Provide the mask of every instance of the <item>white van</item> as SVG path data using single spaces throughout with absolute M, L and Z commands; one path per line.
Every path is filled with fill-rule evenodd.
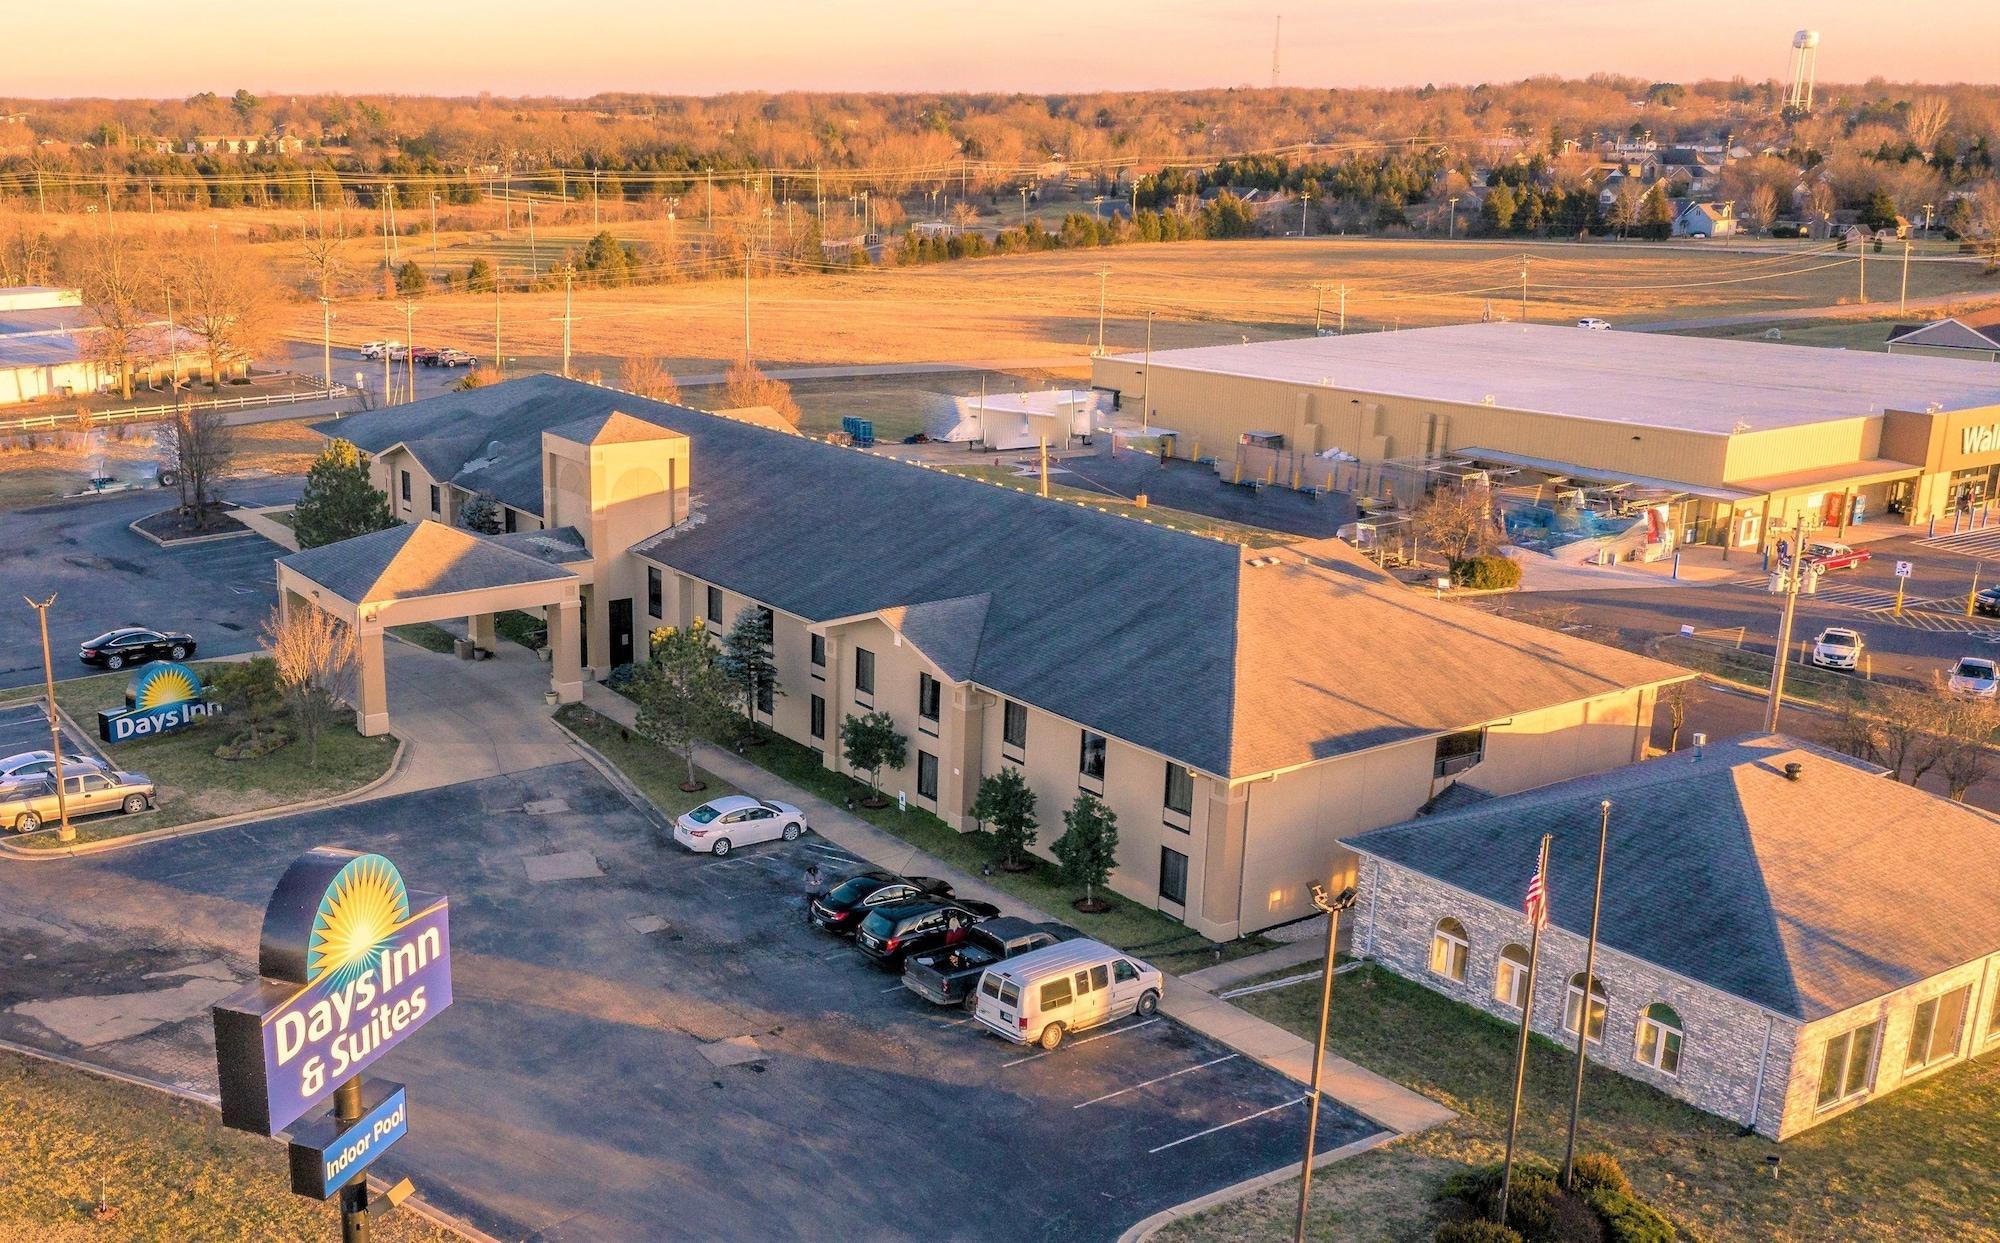
M 1144 962 L 1095 941 L 1073 939 L 1010 959 L 986 971 L 979 982 L 975 1016 L 981 1024 L 1016 1044 L 1036 1043 L 1046 1050 L 1056 1050 L 1068 1033 L 1095 1027 L 1133 1013 L 1148 1018 L 1157 1011 L 1163 987 L 1163 974 Z

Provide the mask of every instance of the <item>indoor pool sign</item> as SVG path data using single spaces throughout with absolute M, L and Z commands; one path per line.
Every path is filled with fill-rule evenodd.
M 384 856 L 322 846 L 300 856 L 283 875 L 269 903 L 261 931 L 259 979 L 213 1008 L 224 1124 L 268 1136 L 301 1118 L 452 1002 L 447 898 L 407 890 L 395 866 Z
M 196 672 L 182 663 L 162 662 L 144 666 L 128 681 L 125 710 L 98 712 L 100 736 L 106 742 L 122 742 L 168 732 L 221 712 L 223 706 L 205 700 L 203 686 Z

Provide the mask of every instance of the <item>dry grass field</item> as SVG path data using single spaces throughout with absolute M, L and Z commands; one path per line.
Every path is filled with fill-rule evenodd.
M 92 476 L 100 473 L 122 483 L 155 476 L 160 453 L 154 438 L 156 425 L 146 424 L 93 432 L 51 432 L 0 437 L 0 510 L 44 503 L 88 490 Z M 303 474 L 325 442 L 305 427 L 307 420 L 279 420 L 234 428 L 235 455 L 227 473 L 232 478 Z

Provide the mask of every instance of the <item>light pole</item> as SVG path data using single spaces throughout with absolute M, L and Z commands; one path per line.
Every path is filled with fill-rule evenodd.
M 1803 577 L 1808 571 L 1804 556 L 1804 544 L 1807 532 L 1807 517 L 1802 513 L 1797 522 L 1795 542 L 1790 545 L 1780 565 L 1781 586 L 1785 599 L 1771 678 L 1767 693 L 1764 727 L 1765 733 L 1776 733 L 1798 596 Z
M 1024 186 L 1019 189 L 1022 207 L 1022 226 L 1025 232 L 1028 224 L 1028 211 L 1027 202 L 1029 191 L 1027 187 Z
M 1356 891 L 1351 885 L 1329 900 L 1321 884 L 1313 883 L 1310 888 L 1314 906 L 1327 915 L 1328 926 L 1323 967 L 1322 991 L 1317 1040 L 1315 1044 L 1310 1093 L 1309 1117 L 1301 1169 L 1301 1182 L 1294 1243 L 1304 1243 L 1318 1118 L 1320 1109 L 1322 1069 L 1330 1011 L 1331 990 L 1335 971 L 1335 957 L 1340 913 L 1351 908 L 1356 900 Z
M 48 599 L 40 602 L 24 597 L 25 601 L 38 612 L 45 676 L 46 710 L 50 728 L 59 821 L 58 842 L 74 842 L 75 832 L 68 819 L 63 769 L 63 744 L 61 736 L 60 719 L 55 698 L 51 653 L 48 636 L 47 613 L 58 597 L 53 592 Z

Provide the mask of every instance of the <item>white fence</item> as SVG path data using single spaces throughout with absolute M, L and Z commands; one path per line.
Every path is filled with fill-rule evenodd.
M 347 385 L 337 384 L 303 391 L 204 400 L 190 403 L 193 409 L 238 410 L 342 397 L 351 394 Z M 169 416 L 181 407 L 178 402 L 137 408 L 88 412 L 89 426 L 94 427 L 161 419 Z M 78 427 L 78 416 L 74 411 L 0 420 L 0 433 L 17 433 L 74 429 Z

